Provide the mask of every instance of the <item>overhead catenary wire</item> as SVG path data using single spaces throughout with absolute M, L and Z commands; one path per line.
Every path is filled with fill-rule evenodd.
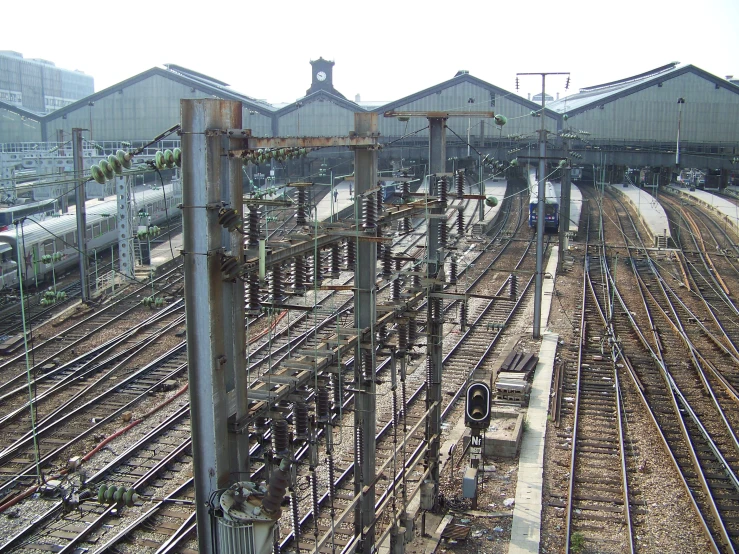
M 40 456 L 36 424 L 35 401 L 33 390 L 31 372 L 31 366 L 28 336 L 26 325 L 25 300 L 24 301 L 23 279 L 20 278 L 21 311 L 23 328 L 23 335 L 25 354 L 26 371 L 29 399 L 29 407 L 34 448 L 34 455 L 37 483 L 41 483 L 43 479 L 40 466 Z M 19 271 L 21 266 L 21 258 L 20 249 L 16 249 Z M 18 240 L 18 223 L 16 223 L 16 245 Z
M 167 206 L 166 192 L 162 176 L 160 170 L 156 167 L 156 171 L 159 176 L 163 194 L 163 198 L 165 213 L 165 217 L 168 223 L 169 223 L 168 207 Z M 171 224 L 168 224 L 168 239 L 170 251 L 173 259 L 175 259 L 172 243 L 171 230 Z

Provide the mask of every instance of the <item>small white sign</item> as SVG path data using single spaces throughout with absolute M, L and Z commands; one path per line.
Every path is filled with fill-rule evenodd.
M 470 455 L 470 459 L 473 460 L 481 460 L 481 453 L 473 453 Z
M 471 436 L 471 446 L 476 447 L 480 447 L 482 444 L 482 437 L 480 436 L 475 435 Z
M 275 176 L 275 172 L 274 170 L 270 170 L 270 176 L 273 177 Z

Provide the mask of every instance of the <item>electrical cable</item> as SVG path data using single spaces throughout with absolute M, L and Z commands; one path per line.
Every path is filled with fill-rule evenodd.
M 33 440 L 37 482 L 40 484 L 43 480 L 40 465 L 40 456 L 36 424 L 36 420 L 34 396 L 32 385 L 28 338 L 26 327 L 26 317 L 24 305 L 23 279 L 21 273 L 19 280 L 21 300 L 21 311 L 23 327 L 23 334 L 25 353 L 26 370 L 29 398 L 29 407 Z M 16 248 L 19 271 L 21 266 L 21 254 L 19 249 Z M 18 222 L 16 222 L 16 245 L 18 237 Z M 20 223 L 22 228 L 22 220 Z
M 172 259 L 176 259 L 173 250 L 171 234 L 171 225 L 169 221 L 168 210 L 167 205 L 166 192 L 163 181 L 163 178 L 159 169 L 156 167 L 156 171 L 159 176 L 162 188 L 164 205 L 165 213 L 165 217 L 167 221 L 168 225 L 168 238 Z
M 388 143 L 384 144 L 385 147 L 389 146 L 399 141 L 414 135 L 420 132 L 429 128 L 429 125 L 415 131 L 406 134 L 395 140 Z
M 33 400 L 36 401 L 37 395 L 37 383 L 36 379 L 38 371 L 38 368 L 36 368 L 35 359 L 34 338 L 32 326 L 32 321 L 29 316 L 28 325 L 28 332 L 31 356 L 31 367 L 35 368 L 33 378 Z M 26 251 L 24 227 L 21 224 L 21 235 L 23 251 L 24 255 Z M 23 296 L 21 293 L 21 302 L 23 302 Z
M 473 149 L 478 155 L 478 156 L 482 156 L 481 152 L 480 152 L 473 146 L 468 142 L 457 134 L 449 125 L 446 125 L 446 128 L 450 131 L 459 139 L 466 145 Z

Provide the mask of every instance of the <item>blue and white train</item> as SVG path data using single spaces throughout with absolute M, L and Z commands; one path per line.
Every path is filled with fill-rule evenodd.
M 544 225 L 545 231 L 557 232 L 559 228 L 559 199 L 553 186 L 550 181 L 546 181 L 545 186 L 545 218 Z M 536 228 L 537 222 L 539 195 L 538 192 L 538 182 L 534 180 L 530 189 L 529 218 L 529 227 Z
M 52 265 L 42 263 L 42 255 L 61 253 L 61 259 L 54 262 L 53 268 L 57 273 L 78 265 L 79 255 L 77 248 L 77 227 L 75 214 L 70 212 L 56 217 L 46 217 L 42 220 L 35 218 L 26 220 L 18 230 L 13 226 L 8 230 L 0 232 L 0 287 L 15 286 L 18 282 L 18 248 L 22 262 L 21 271 L 24 277 L 24 283 L 43 280 L 52 272 Z M 134 233 L 136 225 L 159 224 L 180 213 L 178 206 L 182 201 L 182 190 L 179 181 L 165 186 L 136 192 L 132 196 L 132 213 L 147 213 L 149 216 L 134 217 Z M 86 208 L 86 233 L 88 256 L 118 243 L 118 227 L 117 200 L 98 201 L 88 202 Z

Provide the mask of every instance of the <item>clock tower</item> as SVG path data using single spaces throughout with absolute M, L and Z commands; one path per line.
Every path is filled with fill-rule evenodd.
M 322 90 L 337 96 L 344 98 L 333 86 L 332 76 L 333 68 L 335 62 L 323 59 L 321 56 L 318 60 L 311 60 L 310 62 L 312 69 L 312 80 L 311 87 L 307 90 L 306 95 Z

